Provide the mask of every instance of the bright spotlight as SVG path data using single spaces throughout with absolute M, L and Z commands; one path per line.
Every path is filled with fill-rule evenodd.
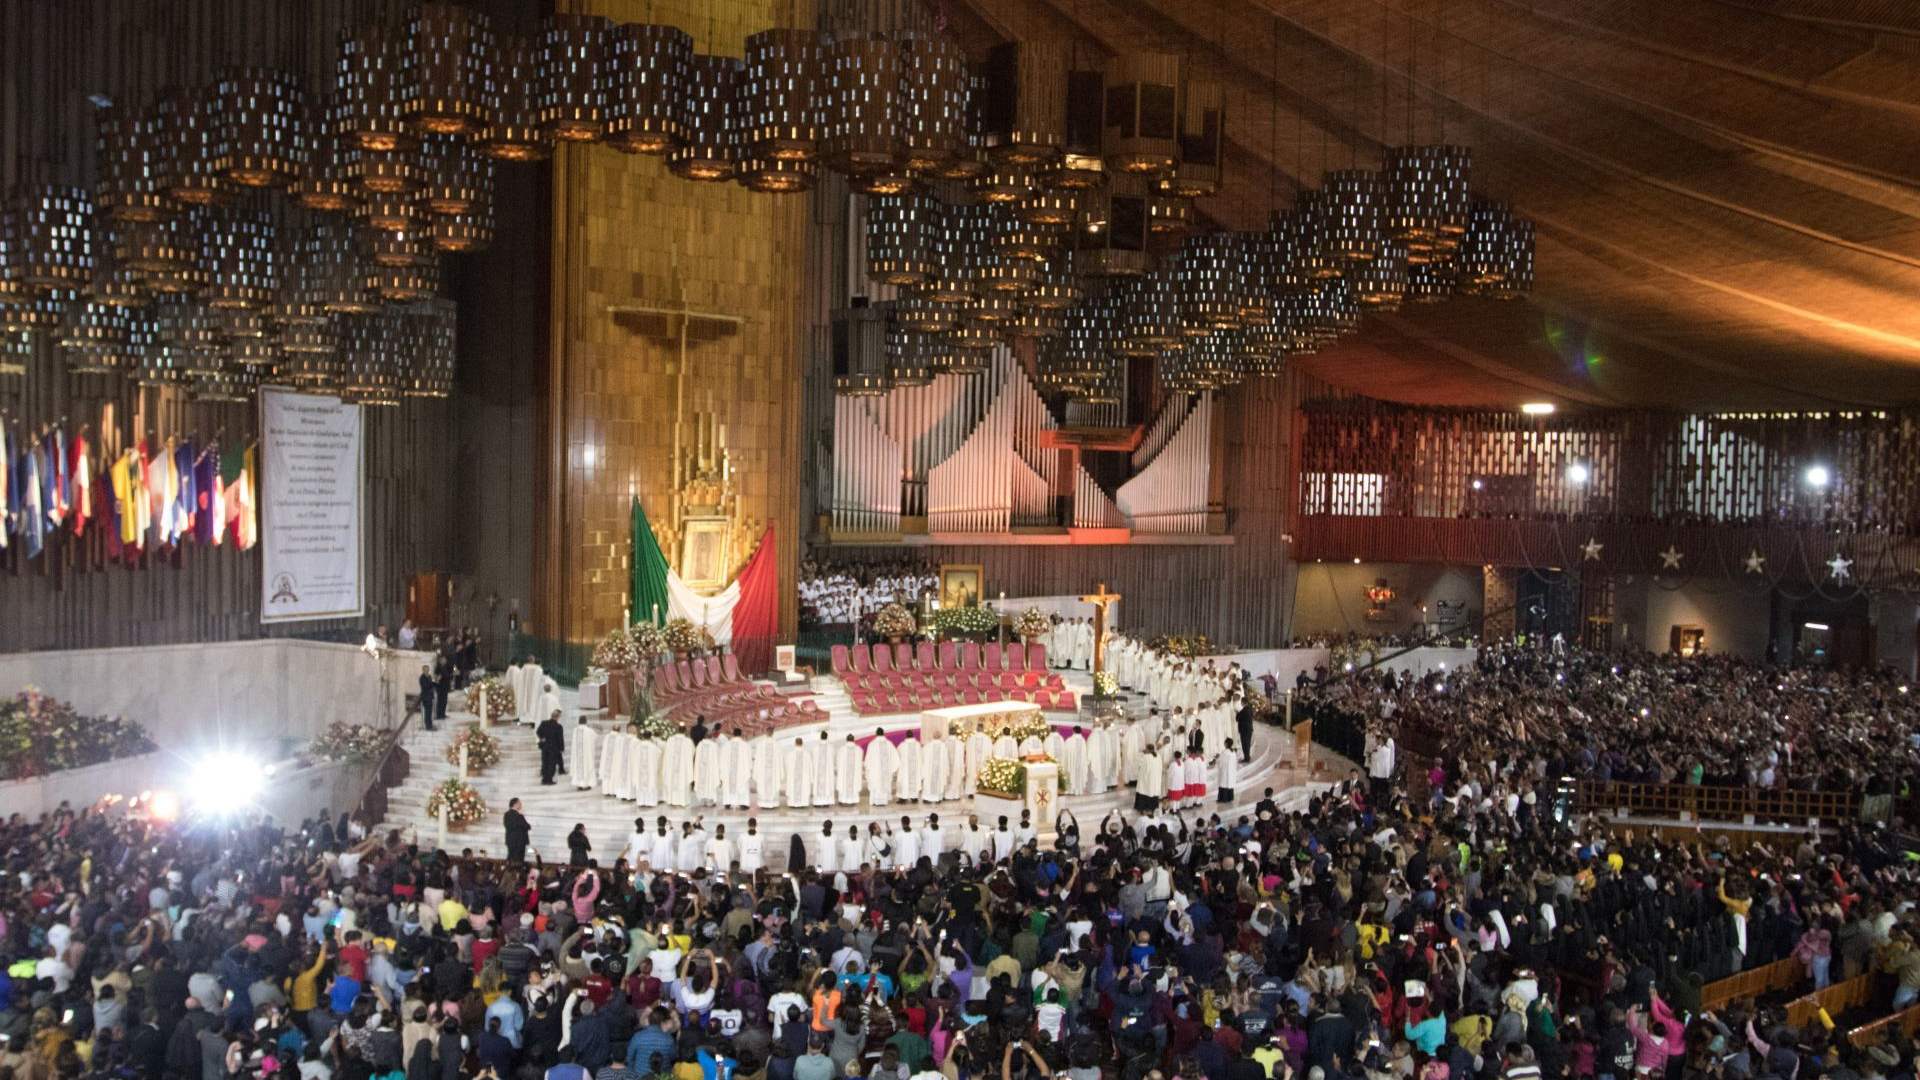
M 1539 416 L 1552 415 L 1556 410 L 1556 406 L 1549 402 L 1529 402 L 1521 405 L 1522 414 L 1533 416 Z
M 1803 478 L 1806 485 L 1813 488 L 1825 488 L 1831 483 L 1831 473 L 1827 466 L 1816 464 L 1807 467 L 1803 473 Z
M 153 819 L 161 821 L 174 821 L 180 814 L 180 800 L 176 794 L 168 790 L 161 790 L 152 793 L 147 801 L 148 813 Z
M 265 789 L 266 771 L 263 764 L 237 752 L 221 751 L 200 759 L 193 767 L 188 779 L 195 812 L 216 816 L 226 816 L 239 813 L 252 807 Z
M 1566 475 L 1569 482 L 1575 485 L 1584 485 L 1590 480 L 1591 474 L 1589 466 L 1585 463 L 1576 461 L 1567 466 Z
M 1483 489 L 1484 485 L 1482 479 L 1476 478 L 1470 481 L 1470 488 L 1475 491 L 1479 491 Z

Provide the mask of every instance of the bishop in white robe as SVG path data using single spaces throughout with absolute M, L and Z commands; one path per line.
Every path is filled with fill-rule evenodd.
M 944 795 L 947 770 L 947 739 L 937 739 L 922 744 L 921 765 L 922 775 L 919 796 L 922 802 L 939 802 Z
M 722 778 L 722 803 L 729 808 L 747 808 L 750 803 L 749 794 L 752 777 L 752 753 L 748 741 L 737 736 L 723 737 L 720 762 Z M 746 836 L 739 838 L 743 846 Z
M 899 754 L 893 742 L 877 728 L 874 738 L 867 744 L 864 761 L 869 800 L 876 807 L 888 805 L 895 787 L 897 773 L 899 766 Z
M 835 768 L 837 801 L 844 805 L 857 805 L 860 800 L 862 772 L 862 752 L 850 733 L 835 751 Z
M 587 789 L 593 786 L 597 776 L 595 768 L 597 761 L 596 751 L 598 739 L 597 735 L 583 715 L 575 728 L 571 752 L 570 776 L 576 789 Z
M 822 731 L 810 749 L 811 764 L 814 772 L 811 782 L 812 804 L 816 807 L 828 807 L 833 806 L 837 789 L 835 775 L 835 747 L 828 740 L 826 731 Z
M 669 806 L 684 807 L 690 805 L 694 780 L 694 744 L 683 731 L 670 737 L 666 742 L 662 755 L 660 785 L 663 799 Z
M 626 743 L 629 760 L 629 794 L 625 797 L 634 798 L 640 807 L 652 808 L 660 804 L 663 744 L 657 740 L 626 736 Z
M 721 781 L 720 760 L 721 747 L 717 738 L 709 737 L 699 742 L 694 752 L 694 795 L 698 805 L 711 805 L 718 802 Z
M 812 793 L 813 767 L 810 755 L 803 741 L 796 737 L 790 750 L 783 754 L 781 763 L 784 775 L 783 789 L 787 808 L 806 808 L 812 804 Z
M 921 744 L 916 738 L 909 737 L 898 744 L 898 768 L 896 774 L 896 797 L 903 801 L 912 801 L 918 798 L 920 786 L 922 761 Z

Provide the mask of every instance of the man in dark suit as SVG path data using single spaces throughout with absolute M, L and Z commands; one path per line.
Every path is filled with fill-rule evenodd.
M 560 766 L 564 748 L 564 731 L 559 721 L 560 712 L 555 710 L 537 726 L 536 734 L 541 754 L 541 784 L 549 787 L 555 783 L 554 777 Z
M 530 824 L 521 811 L 521 799 L 515 798 L 510 800 L 509 807 L 504 817 L 504 822 L 508 861 L 512 863 L 522 863 L 530 836 Z
M 690 740 L 696 748 L 709 735 L 709 730 L 706 725 L 704 715 L 696 715 L 695 723 L 688 733 Z
M 435 672 L 436 692 L 435 696 L 436 712 L 435 719 L 445 719 L 453 686 L 454 668 L 452 659 L 447 648 L 443 646 L 436 659 Z
M 429 666 L 423 665 L 418 679 L 420 709 L 428 731 L 434 730 L 435 710 L 435 699 L 437 684 Z
M 1253 738 L 1254 720 L 1254 711 L 1250 702 L 1243 698 L 1235 717 L 1240 737 L 1239 742 L 1242 763 L 1251 762 L 1251 746 Z

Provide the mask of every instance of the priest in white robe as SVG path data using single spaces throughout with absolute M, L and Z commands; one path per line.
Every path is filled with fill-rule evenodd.
M 1056 729 L 1050 728 L 1047 735 L 1042 739 L 1043 752 L 1058 762 L 1064 762 L 1064 739 Z
M 677 732 L 667 740 L 662 752 L 660 785 L 663 801 L 669 806 L 684 807 L 690 805 L 694 782 L 694 743 L 684 732 Z
M 1088 745 L 1083 729 L 1076 725 L 1069 736 L 1063 741 L 1061 757 L 1061 776 L 1066 794 L 1078 795 L 1088 793 Z
M 831 821 L 823 822 L 820 834 L 811 839 L 812 866 L 822 874 L 830 877 L 840 869 L 839 852 L 839 843 Z M 790 872 L 798 871 L 798 867 L 789 867 Z
M 1086 794 L 1103 794 L 1114 785 L 1117 750 L 1111 730 L 1103 721 L 1088 736 L 1086 745 L 1087 781 Z
M 523 696 L 521 677 L 522 665 L 514 663 L 508 666 L 502 677 L 506 686 L 513 692 L 515 703 L 515 717 L 522 722 L 529 722 L 528 714 L 531 697 Z M 496 718 L 504 721 L 505 717 Z
M 508 684 L 514 694 L 520 722 L 536 724 L 545 719 L 549 712 L 539 710 L 539 699 L 543 686 L 547 683 L 542 666 L 530 660 L 519 668 L 517 680 Z
M 541 679 L 534 700 L 535 712 L 532 714 L 540 719 L 532 721 L 536 723 L 561 711 L 561 702 L 557 692 L 557 688 L 551 679 Z
M 1134 762 L 1137 779 L 1135 809 L 1143 812 L 1155 809 L 1166 792 L 1165 769 L 1154 747 L 1145 747 Z
M 922 768 L 922 746 L 916 738 L 910 737 L 897 744 L 898 762 L 895 796 L 902 801 L 917 800 L 920 788 Z
M 1123 726 L 1118 733 L 1118 767 L 1121 786 L 1135 784 L 1139 778 L 1139 759 L 1145 743 L 1142 737 L 1141 725 L 1136 723 Z
M 1046 752 L 1046 743 L 1037 735 L 1028 735 L 1019 742 L 1017 749 L 1017 755 L 1023 757 L 1042 754 Z
M 957 800 L 967 796 L 969 782 L 968 759 L 968 744 L 958 734 L 950 733 L 945 741 L 947 745 L 947 779 L 943 798 L 949 800 Z
M 782 757 L 782 767 L 784 775 L 783 790 L 787 808 L 806 808 L 812 806 L 814 770 L 810 754 L 803 740 L 796 736 L 791 747 Z
M 835 771 L 835 746 L 829 741 L 827 732 L 823 730 L 810 748 L 810 757 L 814 774 L 811 781 L 812 804 L 816 807 L 832 807 L 837 791 Z
M 718 804 L 721 780 L 720 761 L 721 747 L 718 738 L 710 737 L 701 741 L 694 750 L 694 792 L 696 804 L 704 806 Z
M 729 808 L 747 808 L 750 804 L 749 792 L 753 775 L 751 744 L 737 733 L 723 740 L 720 765 L 722 777 L 722 804 Z M 744 834 L 739 838 L 743 851 L 746 838 Z
M 1003 733 L 994 740 L 992 757 L 1004 759 L 1012 759 L 1020 756 L 1020 746 L 1010 733 Z
M 752 780 L 755 805 L 761 808 L 773 808 L 780 805 L 785 779 L 782 767 L 782 761 L 786 748 L 783 742 L 769 735 L 763 735 L 751 740 Z
M 596 770 L 598 737 L 583 714 L 579 719 L 574 732 L 574 738 L 570 748 L 571 756 L 569 775 L 575 788 L 584 790 L 593 787 L 597 778 Z
M 899 754 L 894 744 L 881 729 L 876 729 L 875 735 L 866 747 L 864 763 L 869 800 L 874 807 L 888 806 L 895 787 L 899 763 Z
M 964 791 L 969 794 L 976 790 L 978 774 L 985 761 L 994 755 L 994 740 L 983 731 L 976 728 L 967 737 L 965 781 Z
M 626 735 L 626 752 L 628 756 L 628 773 L 632 774 L 632 780 L 628 780 L 628 797 L 650 810 L 660 804 L 660 754 L 667 747 L 655 738 L 638 738 Z
M 857 805 L 860 800 L 862 773 L 862 753 L 853 735 L 848 734 L 835 752 L 836 800 L 843 805 Z
M 947 739 L 935 739 L 922 744 L 921 763 L 921 781 L 919 797 L 922 802 L 939 802 L 944 795 L 948 765 L 947 758 Z
M 627 751 L 626 741 L 631 737 L 620 731 L 613 731 L 604 736 L 604 746 L 598 762 L 598 775 L 602 794 L 618 798 L 628 798 Z

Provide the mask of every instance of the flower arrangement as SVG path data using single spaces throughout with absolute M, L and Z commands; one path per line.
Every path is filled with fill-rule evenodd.
M 677 652 L 689 652 L 707 647 L 711 644 L 711 640 L 703 629 L 694 625 L 690 620 L 683 618 L 675 618 L 668 621 L 662 632 L 662 640 L 667 649 Z
M 489 676 L 470 685 L 467 690 L 467 711 L 489 722 L 514 715 L 516 710 L 516 700 L 512 687 L 501 677 Z M 528 708 L 533 707 L 533 702 L 528 702 Z
M 1331 667 L 1336 671 L 1348 670 L 1350 665 L 1355 668 L 1373 665 L 1378 660 L 1381 650 L 1380 642 L 1371 637 L 1335 643 L 1330 650 Z
M 633 625 L 627 632 L 640 663 L 651 663 L 661 654 L 668 650 L 662 629 L 651 623 L 644 622 Z
M 1037 711 L 1017 715 L 987 732 L 996 739 L 1002 735 L 1010 736 L 1017 742 L 1022 742 L 1031 737 L 1043 740 L 1053 733 L 1052 725 Z
M 20 779 L 152 752 L 157 748 L 140 724 L 118 718 L 80 716 L 72 707 L 30 687 L 0 705 L 0 780 Z
M 1111 697 L 1117 693 L 1119 686 L 1117 678 L 1112 672 L 1105 670 L 1095 673 L 1093 681 L 1096 697 Z
M 459 765 L 461 748 L 466 747 L 468 768 L 473 771 L 482 771 L 498 763 L 501 759 L 501 749 L 498 740 L 478 726 L 469 726 L 461 730 L 447 746 L 444 755 L 449 764 Z
M 1250 685 L 1247 690 L 1245 702 L 1254 717 L 1263 718 L 1272 715 L 1276 710 L 1275 703 L 1266 696 L 1261 690 Z
M 679 733 L 681 729 L 663 714 L 654 713 L 636 719 L 632 726 L 632 732 L 637 738 L 657 740 L 665 740 Z
M 875 615 L 873 624 L 875 633 L 885 638 L 909 637 L 917 632 L 917 625 L 913 615 L 907 608 L 898 603 L 890 603 L 881 608 Z
M 450 827 L 464 826 L 481 820 L 487 815 L 487 806 L 475 788 L 456 778 L 450 778 L 435 787 L 427 800 L 426 811 L 430 817 L 437 818 L 444 805 L 447 812 L 447 822 Z
M 1051 619 L 1037 607 L 1029 607 L 1014 621 L 1013 630 L 1022 638 L 1030 640 L 1048 633 L 1052 627 Z
M 974 637 L 987 637 L 996 633 L 999 625 L 999 614 L 992 609 L 983 607 L 939 608 L 930 614 L 928 621 L 929 632 L 937 636 L 952 637 L 964 635 Z
M 1192 635 L 1164 635 L 1157 637 L 1150 642 L 1150 647 L 1158 651 L 1164 651 L 1183 658 L 1191 658 L 1212 655 L 1216 650 L 1209 638 L 1203 634 Z
M 990 758 L 983 762 L 977 780 L 978 793 L 1008 798 L 1019 798 L 1024 796 L 1026 784 L 1026 764 L 1020 760 L 1004 758 Z
M 608 671 L 625 671 L 641 663 L 641 654 L 630 631 L 622 628 L 615 628 L 595 646 L 592 656 L 593 664 Z
M 392 732 L 366 725 L 334 722 L 305 748 L 303 755 L 313 760 L 341 763 L 359 763 L 372 761 L 384 756 L 392 741 Z

